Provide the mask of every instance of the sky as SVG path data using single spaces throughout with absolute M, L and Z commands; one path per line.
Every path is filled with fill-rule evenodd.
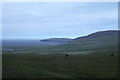
M 74 38 L 82 36 L 85 36 L 94 32 L 100 31 L 111 30 L 117 30 L 118 28 L 118 3 L 116 2 L 3 2 L 2 5 L 2 38 L 5 39 L 37 39 L 56 38 Z

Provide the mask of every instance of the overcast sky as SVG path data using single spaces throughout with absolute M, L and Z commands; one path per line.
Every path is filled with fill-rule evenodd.
M 35 39 L 54 38 L 74 38 L 87 35 L 94 32 L 98 31 L 111 30 L 116 30 L 118 27 L 118 19 L 117 21 L 118 15 L 118 3 L 112 2 L 108 3 L 108 2 L 99 3 L 101 2 L 90 2 L 86 3 L 82 2 L 4 2 L 2 5 L 2 16 L 3 14 L 2 23 L 3 29 L 2 31 L 3 39 Z

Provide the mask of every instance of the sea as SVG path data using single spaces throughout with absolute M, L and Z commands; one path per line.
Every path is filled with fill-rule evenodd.
M 38 46 L 51 45 L 56 45 L 66 43 L 68 42 L 50 42 L 37 40 L 2 40 L 2 46 Z

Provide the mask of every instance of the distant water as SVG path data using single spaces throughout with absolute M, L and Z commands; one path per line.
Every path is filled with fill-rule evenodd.
M 2 46 L 37 46 L 50 45 L 56 45 L 65 43 L 67 42 L 46 42 L 38 40 L 2 40 Z

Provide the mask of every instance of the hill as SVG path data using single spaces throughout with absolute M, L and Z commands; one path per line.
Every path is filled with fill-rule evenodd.
M 44 39 L 40 41 L 49 42 L 69 42 L 73 39 L 63 38 L 50 38 L 48 39 Z
M 120 32 L 120 31 L 116 30 L 110 30 L 106 31 L 101 31 L 93 33 L 87 36 L 79 37 L 73 40 L 76 40 L 86 38 L 102 38 L 109 37 L 114 36 L 112 37 L 118 36 L 118 32 Z
M 90 35 L 82 37 L 79 37 L 73 40 L 69 43 L 59 45 L 55 46 L 55 50 L 56 49 L 59 51 L 65 51 L 67 52 L 74 51 L 72 52 L 77 51 L 75 52 L 79 51 L 77 52 L 86 51 L 104 51 L 102 52 L 107 51 L 117 51 L 118 49 L 118 35 L 120 31 L 116 30 L 111 30 L 107 31 L 102 31 L 90 34 Z

